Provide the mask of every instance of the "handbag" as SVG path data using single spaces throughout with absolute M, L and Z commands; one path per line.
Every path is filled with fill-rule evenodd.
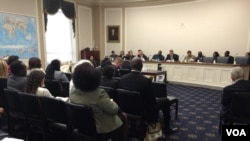
M 162 126 L 160 122 L 155 122 L 157 123 L 149 124 L 147 126 L 146 135 L 144 141 L 157 141 L 164 138 L 165 134 L 164 136 L 162 129 Z

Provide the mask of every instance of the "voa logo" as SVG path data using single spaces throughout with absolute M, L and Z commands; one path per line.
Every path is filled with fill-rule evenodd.
M 239 129 L 241 130 L 237 129 L 226 129 L 226 132 L 228 136 L 246 136 L 246 133 L 244 129 Z

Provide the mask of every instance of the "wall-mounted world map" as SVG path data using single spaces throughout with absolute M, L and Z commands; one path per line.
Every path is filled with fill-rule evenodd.
M 18 55 L 20 59 L 27 59 L 31 57 L 38 57 L 38 47 L 37 34 L 36 21 L 35 17 L 25 16 L 13 14 L 3 13 L 0 12 L 0 58 L 2 58 L 6 56 L 14 55 Z

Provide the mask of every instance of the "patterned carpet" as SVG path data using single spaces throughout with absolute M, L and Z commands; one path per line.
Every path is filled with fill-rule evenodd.
M 166 135 L 166 141 L 220 141 L 222 137 L 218 133 L 218 129 L 220 105 L 220 100 L 222 92 L 223 91 L 217 90 L 188 86 L 172 84 L 167 84 L 168 95 L 177 97 L 179 100 L 179 110 L 178 119 L 174 121 L 174 110 L 172 113 L 172 126 L 179 129 L 178 133 Z

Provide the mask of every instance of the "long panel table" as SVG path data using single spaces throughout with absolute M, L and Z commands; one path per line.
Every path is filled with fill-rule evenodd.
M 221 89 L 226 86 L 232 84 L 231 75 L 231 69 L 236 66 L 240 66 L 243 68 L 244 72 L 244 79 L 249 80 L 250 65 L 243 65 L 223 64 L 201 63 L 191 63 L 169 62 L 165 62 L 145 61 L 147 62 L 143 62 L 143 70 L 157 70 L 159 66 L 161 67 L 162 71 L 166 71 L 167 75 L 166 74 L 168 83 L 169 82 L 173 82 L 186 84 L 195 85 L 201 85 L 209 87 L 217 88 Z

